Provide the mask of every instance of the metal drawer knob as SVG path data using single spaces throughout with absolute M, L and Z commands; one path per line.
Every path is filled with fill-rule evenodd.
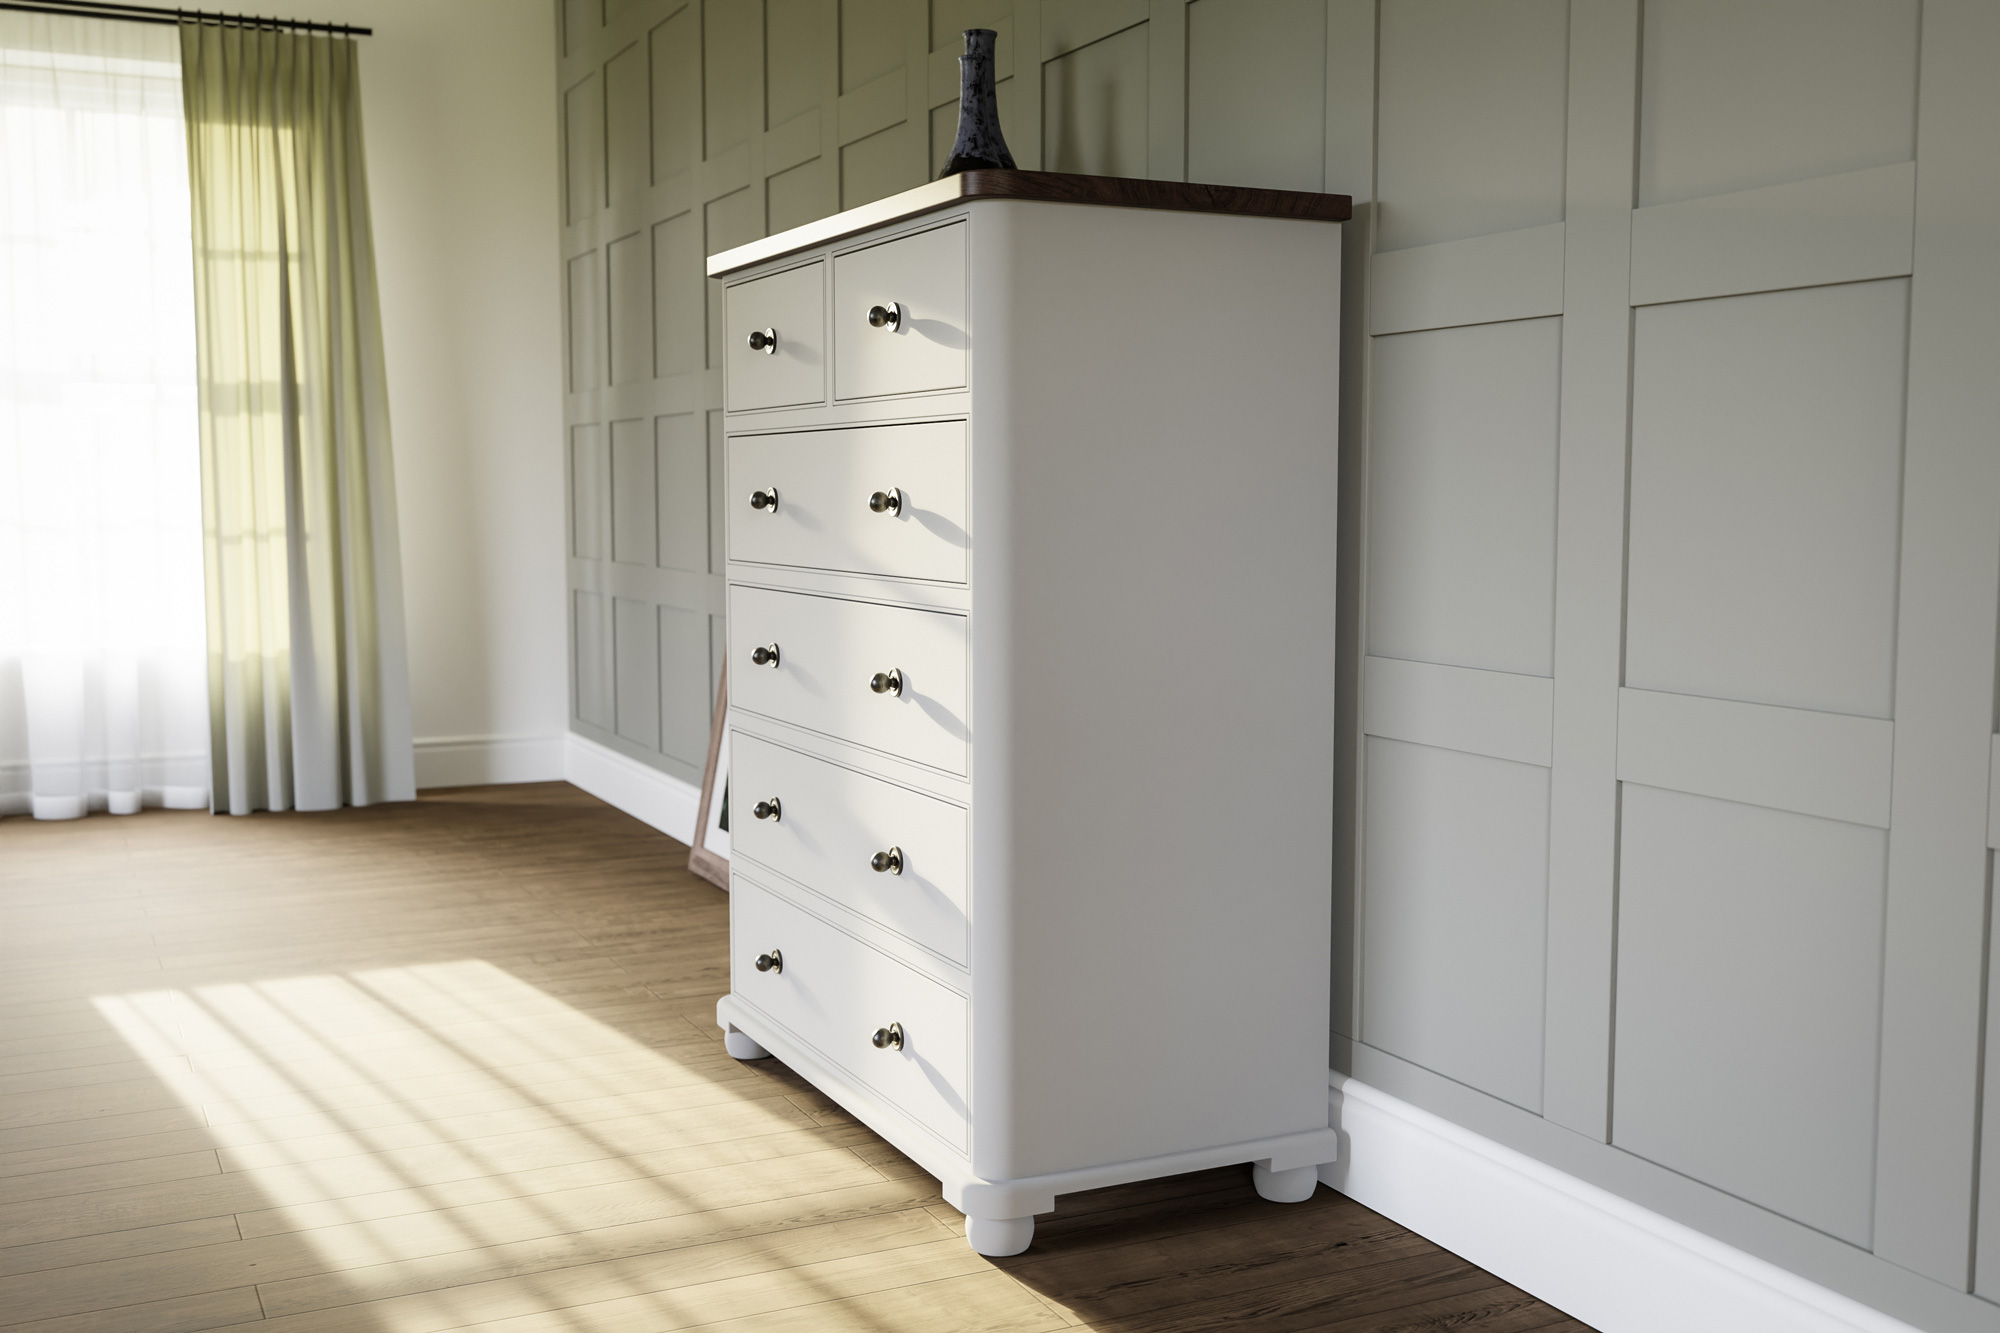
M 767 953 L 760 955 L 755 961 L 755 967 L 760 972 L 783 973 L 783 960 L 781 950 L 774 948 Z
M 903 504 L 903 494 L 899 488 L 892 488 L 888 491 L 877 491 L 869 497 L 868 508 L 875 513 L 888 513 L 900 515 Z
M 776 513 L 779 505 L 779 496 L 777 488 L 771 487 L 754 491 L 749 498 L 750 507 L 754 510 Z
M 889 1049 L 902 1050 L 904 1045 L 904 1032 L 899 1022 L 893 1022 L 886 1027 L 876 1030 L 871 1039 L 873 1045 L 878 1049 Z
M 774 642 L 768 645 L 755 646 L 751 654 L 752 665 L 763 666 L 767 665 L 775 667 L 780 664 L 780 653 L 778 644 Z
M 873 305 L 868 312 L 868 321 L 871 327 L 893 331 L 898 331 L 904 317 L 904 308 L 897 302 L 892 302 L 885 305 Z
M 869 683 L 872 691 L 878 694 L 894 694 L 900 696 L 904 683 L 900 669 L 892 669 L 886 673 L 875 673 Z
M 871 869 L 878 873 L 888 873 L 900 876 L 903 872 L 904 864 L 903 854 L 900 847 L 892 847 L 887 850 L 874 854 L 870 861 Z
M 755 803 L 752 812 L 754 817 L 760 820 L 770 820 L 776 822 L 781 822 L 782 816 L 782 807 L 779 798 L 775 797 Z
M 754 330 L 749 333 L 747 341 L 751 351 L 759 351 L 769 355 L 774 355 L 777 347 L 777 336 L 775 328 L 769 327 L 761 330 Z

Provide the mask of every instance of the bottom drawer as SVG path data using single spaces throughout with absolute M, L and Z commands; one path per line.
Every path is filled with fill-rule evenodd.
M 968 1015 L 966 999 L 744 878 L 739 871 L 731 876 L 732 993 L 756 1007 L 961 1152 L 967 1148 Z M 874 1033 L 899 1024 L 903 1039 L 901 1048 L 873 1046 Z M 759 973 L 755 960 L 777 949 L 782 967 Z

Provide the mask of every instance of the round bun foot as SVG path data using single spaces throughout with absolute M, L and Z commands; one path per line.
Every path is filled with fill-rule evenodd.
M 750 1060 L 767 1058 L 771 1053 L 743 1032 L 733 1029 L 725 1030 L 725 1047 L 728 1054 L 739 1060 Z
M 1252 1164 L 1253 1184 L 1259 1196 L 1269 1201 L 1281 1203 L 1296 1203 L 1305 1201 L 1312 1196 L 1318 1183 L 1317 1167 L 1311 1165 L 1274 1172 L 1258 1164 Z
M 1032 1241 L 1035 1224 L 1033 1216 L 1020 1218 L 992 1219 L 968 1217 L 966 1221 L 967 1239 L 972 1249 L 982 1255 L 992 1257 L 1005 1257 L 1019 1254 L 1028 1249 Z

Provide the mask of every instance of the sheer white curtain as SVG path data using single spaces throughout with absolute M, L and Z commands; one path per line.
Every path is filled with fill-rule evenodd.
M 178 34 L 173 27 L 0 11 L 0 812 L 68 819 L 96 809 L 128 814 L 148 804 L 187 808 L 209 803 L 200 475 L 189 200 Z

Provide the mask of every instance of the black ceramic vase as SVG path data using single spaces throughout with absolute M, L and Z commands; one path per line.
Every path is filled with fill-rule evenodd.
M 974 29 L 964 31 L 965 51 L 960 58 L 962 91 L 957 134 L 947 163 L 939 178 L 972 170 L 1016 167 L 1000 129 L 995 90 L 995 30 Z

